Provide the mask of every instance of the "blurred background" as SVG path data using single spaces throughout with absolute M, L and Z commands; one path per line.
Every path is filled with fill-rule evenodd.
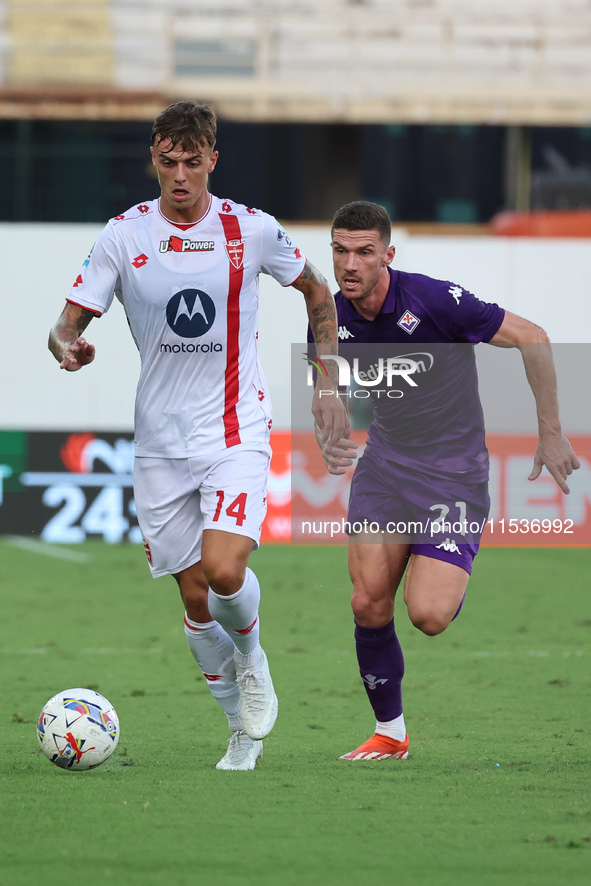
M 39 526 L 64 506 L 50 477 L 31 481 L 32 451 L 55 451 L 52 471 L 95 469 L 72 456 L 98 435 L 114 453 L 117 440 L 131 439 L 138 360 L 119 305 L 87 331 L 99 354 L 94 365 L 73 377 L 59 371 L 46 349 L 47 332 L 105 220 L 159 193 L 148 153 L 152 119 L 170 102 L 183 98 L 211 101 L 219 114 L 219 161 L 209 186 L 214 193 L 275 214 L 333 286 L 329 245 L 330 217 L 342 203 L 363 198 L 384 204 L 393 219 L 397 267 L 453 281 L 539 323 L 559 342 L 591 342 L 591 310 L 589 303 L 591 212 L 591 1 L 583 0 L 145 0 L 0 0 L 0 264 L 3 281 L 0 312 L 4 341 L 0 359 L 0 531 L 11 531 L 10 501 L 28 485 L 36 489 Z M 277 433 L 290 429 L 289 344 L 305 340 L 306 320 L 299 295 L 261 280 L 261 354 L 271 383 Z M 275 477 L 278 500 L 287 501 L 288 445 Z M 499 409 L 492 432 L 525 434 L 532 424 L 506 424 Z M 575 433 L 587 432 L 588 401 L 576 415 Z M 37 432 L 63 435 L 54 443 L 33 444 Z M 77 517 L 67 525 L 79 528 L 92 496 L 89 491 Z
M 151 121 L 164 106 L 182 96 L 211 100 L 218 110 L 223 161 L 216 172 L 216 189 L 289 220 L 325 220 L 344 202 L 365 197 L 385 204 L 395 222 L 486 224 L 501 209 L 582 209 L 591 207 L 591 8 L 585 0 L 313 0 L 11 0 L 0 3 L 0 133 L 3 161 L 11 166 L 0 185 L 1 221 L 101 221 L 158 192 L 146 156 Z

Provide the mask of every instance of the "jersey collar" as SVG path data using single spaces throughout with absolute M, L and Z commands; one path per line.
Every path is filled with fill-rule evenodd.
M 188 230 L 196 225 L 200 224 L 207 216 L 211 210 L 212 202 L 212 195 L 209 193 L 209 204 L 203 216 L 195 222 L 186 224 L 176 223 L 167 218 L 161 210 L 161 203 L 162 197 L 158 198 L 158 210 L 161 217 L 169 224 L 184 231 Z
M 388 271 L 390 276 L 390 286 L 385 300 L 380 311 L 381 314 L 393 313 L 395 309 L 397 282 L 398 284 L 399 271 L 388 267 Z

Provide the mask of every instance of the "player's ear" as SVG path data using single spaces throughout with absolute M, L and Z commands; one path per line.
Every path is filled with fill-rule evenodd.
M 151 146 L 150 149 L 152 162 L 155 167 L 156 165 L 155 154 L 155 150 L 153 146 Z
M 389 246 L 384 255 L 384 265 L 390 265 L 393 260 L 395 255 L 395 251 L 396 251 L 394 246 Z
M 213 171 L 216 165 L 218 157 L 219 157 L 219 152 L 214 150 L 211 154 L 208 170 L 208 173 L 214 172 Z

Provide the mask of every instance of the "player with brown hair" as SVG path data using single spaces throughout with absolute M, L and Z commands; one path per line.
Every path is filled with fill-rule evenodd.
M 273 217 L 259 210 L 211 195 L 207 182 L 218 161 L 215 114 L 211 106 L 181 101 L 167 108 L 153 124 L 151 153 L 161 189 L 160 198 L 137 205 L 108 222 L 67 297 L 65 309 L 50 334 L 50 349 L 64 370 L 75 371 L 94 361 L 95 351 L 83 334 L 91 319 L 107 312 L 115 295 L 122 304 L 142 359 L 136 399 L 134 488 L 138 517 L 152 576 L 174 575 L 185 607 L 185 629 L 191 651 L 202 670 L 212 693 L 228 717 L 231 733 L 228 751 L 217 767 L 223 769 L 252 769 L 262 753 L 262 739 L 271 731 L 277 715 L 277 699 L 264 651 L 259 642 L 259 583 L 247 560 L 258 544 L 266 507 L 266 490 L 270 456 L 271 411 L 267 386 L 257 353 L 258 277 L 262 271 L 303 294 L 315 340 L 329 353 L 336 353 L 337 333 L 335 303 L 326 283 Z M 316 398 L 312 409 L 327 443 L 338 441 L 349 426 L 345 411 L 336 398 Z

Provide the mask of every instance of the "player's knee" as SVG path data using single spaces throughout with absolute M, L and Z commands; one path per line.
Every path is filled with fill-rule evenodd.
M 223 561 L 207 564 L 204 563 L 204 570 L 210 586 L 215 592 L 221 595 L 229 595 L 237 592 L 244 585 L 245 571 L 242 562 L 231 559 Z
M 208 607 L 208 587 L 206 583 L 192 580 L 185 576 L 174 575 L 177 582 L 186 613 L 191 620 L 200 623 L 204 623 L 209 621 Z
M 389 609 L 389 605 L 384 601 L 376 600 L 370 595 L 362 589 L 354 587 L 351 601 L 351 605 L 354 617 L 359 624 L 366 626 L 380 626 L 387 623 L 391 619 L 392 615 Z
M 450 620 L 441 614 L 429 611 L 409 611 L 409 616 L 413 625 L 426 635 L 431 636 L 435 636 L 441 633 L 448 627 Z

